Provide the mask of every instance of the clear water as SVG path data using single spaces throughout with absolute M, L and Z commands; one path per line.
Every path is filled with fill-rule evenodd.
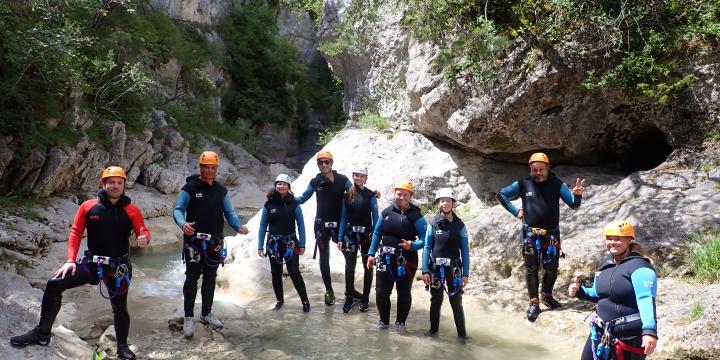
M 243 267 L 244 273 L 257 268 L 257 276 L 247 276 L 249 285 L 223 293 L 219 288 L 216 293 L 216 302 L 234 302 L 245 307 L 248 314 L 247 324 L 254 324 L 251 337 L 236 338 L 226 334 L 225 340 L 235 344 L 244 344 L 246 353 L 259 353 L 267 349 L 280 350 L 293 358 L 390 359 L 426 358 L 435 359 L 570 359 L 578 359 L 580 349 L 568 341 L 544 335 L 544 329 L 523 319 L 521 314 L 495 313 L 484 311 L 469 297 L 463 299 L 469 340 L 462 342 L 457 339 L 449 302 L 444 303 L 439 337 L 427 338 L 422 335 L 429 326 L 429 295 L 417 281 L 414 286 L 412 311 L 407 322 L 408 330 L 400 334 L 392 328 L 383 330 L 375 328 L 378 318 L 372 295 L 370 312 L 362 313 L 355 307 L 348 315 L 342 312 L 342 295 L 334 306 L 327 307 L 322 302 L 323 290 L 316 263 L 309 261 L 301 266 L 313 308 L 309 315 L 302 312 L 300 302 L 289 278 L 284 277 L 285 307 L 279 312 L 269 310 L 275 302 L 269 278 L 269 269 L 263 265 L 266 260 L 258 259 L 251 263 L 256 265 Z M 180 261 L 178 245 L 170 248 L 134 254 L 133 261 L 142 272 L 142 281 L 134 282 L 130 300 L 134 304 L 134 313 L 139 311 L 154 315 L 181 316 L 177 309 L 169 310 L 167 298 L 181 306 L 184 265 Z M 157 321 L 143 321 L 143 315 L 133 316 L 133 332 L 150 332 L 157 329 Z M 335 290 L 342 289 L 343 279 L 334 276 Z M 396 314 L 393 306 L 391 322 Z M 356 278 L 358 285 L 361 278 L 359 273 Z

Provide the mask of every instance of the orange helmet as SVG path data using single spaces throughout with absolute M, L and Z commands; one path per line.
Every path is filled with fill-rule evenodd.
M 622 236 L 629 237 L 635 241 L 635 234 L 634 229 L 632 224 L 625 220 L 621 220 L 619 221 L 613 221 L 609 223 L 604 227 L 603 232 L 603 236 Z
M 108 166 L 103 172 L 101 177 L 101 181 L 103 181 L 103 183 L 106 178 L 113 177 L 120 177 L 126 180 L 127 180 L 127 177 L 125 172 L 123 168 L 118 166 Z
M 317 152 L 316 156 L 316 160 L 325 159 L 333 160 L 333 156 L 332 155 L 329 151 L 324 150 L 320 150 L 322 151 Z
M 414 191 L 413 185 L 411 181 L 407 179 L 404 179 L 399 181 L 395 184 L 394 189 L 403 189 L 408 191 L 411 193 L 415 192 Z
M 543 162 L 549 165 L 550 165 L 550 161 L 548 156 L 544 153 L 539 152 L 537 153 L 532 154 L 528 162 L 530 164 L 534 162 Z
M 202 165 L 219 165 L 219 158 L 217 154 L 215 152 L 211 151 L 206 151 L 202 152 L 199 158 L 199 164 Z

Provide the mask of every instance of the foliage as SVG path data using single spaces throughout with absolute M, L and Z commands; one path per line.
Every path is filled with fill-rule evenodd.
M 387 118 L 380 115 L 376 112 L 365 110 L 360 113 L 357 120 L 358 124 L 361 128 L 366 128 L 378 130 L 384 130 L 390 127 L 390 120 Z
M 366 35 L 356 30 L 376 22 L 379 18 L 378 13 L 378 9 L 383 2 L 380 0 L 370 0 L 366 1 L 351 1 L 344 10 L 344 18 L 337 24 L 333 34 L 334 39 L 320 45 L 320 51 L 327 56 L 333 57 L 343 53 L 353 54 L 355 50 L 364 46 L 368 43 L 368 39 Z
M 716 282 L 720 281 L 720 233 L 698 235 L 690 239 L 695 245 L 690 254 L 690 269 L 694 277 L 702 281 L 712 282 Z
M 339 132 L 345 125 L 341 123 L 337 123 L 325 129 L 318 134 L 318 138 L 315 143 L 320 146 L 323 146 L 329 143 Z
M 704 313 L 705 307 L 701 301 L 699 300 L 695 300 L 692 305 L 688 316 L 688 317 L 691 323 L 699 319 L 702 315 Z
M 321 23 L 323 14 L 323 0 L 279 0 L 280 5 L 287 7 L 299 9 L 306 11 L 318 26 Z
M 602 89 L 609 86 L 619 86 L 631 96 L 645 96 L 666 105 L 672 97 L 693 81 L 693 77 L 683 67 L 683 62 L 689 55 L 714 49 L 720 38 L 720 8 L 715 0 L 622 1 L 618 0 L 507 0 L 494 2 L 474 0 L 403 0 L 407 9 L 404 21 L 418 39 L 434 42 L 441 49 L 435 64 L 442 70 L 447 81 L 459 76 L 473 75 L 483 80 L 493 74 L 493 67 L 502 59 L 510 42 L 522 38 L 531 45 L 528 55 L 537 56 L 535 49 L 545 50 L 578 40 L 601 49 L 600 64 L 589 71 L 584 86 L 590 89 Z

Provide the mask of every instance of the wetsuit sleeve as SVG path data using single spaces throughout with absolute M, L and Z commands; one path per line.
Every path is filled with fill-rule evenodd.
M 517 180 L 510 185 L 500 190 L 496 197 L 499 203 L 509 212 L 514 216 L 518 215 L 519 211 L 510 201 L 519 198 L 519 185 Z
M 368 256 L 375 256 L 376 253 L 378 249 L 381 237 L 381 231 L 383 222 L 383 218 L 378 218 L 378 220 L 375 225 L 372 236 L 372 239 L 370 247 L 368 251 Z
M 97 202 L 85 201 L 78 209 L 71 227 L 68 242 L 67 261 L 74 261 L 77 259 L 77 255 L 81 242 L 83 233 L 84 233 L 86 225 L 86 217 L 87 211 Z
M 421 235 L 426 233 L 427 224 L 424 218 L 420 217 L 414 224 L 417 234 L 419 234 L 418 239 L 412 242 L 411 249 L 415 251 L 422 249 L 424 247 L 425 241 L 424 236 Z
M 596 290 L 595 283 L 596 282 L 593 282 L 593 286 L 591 287 L 580 286 L 577 293 L 576 292 L 576 297 L 580 299 L 595 302 L 599 299 L 599 297 Z
M 371 211 L 373 222 L 373 224 L 377 223 L 379 219 L 379 214 L 377 202 L 377 199 L 374 195 L 370 200 Z
M 229 225 L 238 233 L 242 226 L 241 222 L 236 213 L 232 205 L 229 193 L 226 193 L 225 197 L 223 201 L 223 210 L 225 217 L 227 220 Z
M 304 219 L 302 211 L 300 206 L 297 206 L 295 210 L 295 214 L 298 231 L 300 244 L 299 245 L 300 248 L 305 248 L 306 237 L 305 230 Z
M 341 213 L 341 218 L 339 228 L 338 242 L 343 242 L 344 240 L 344 236 L 346 231 L 347 219 L 347 206 L 346 201 L 342 200 Z
M 430 253 L 434 245 L 434 232 L 432 226 L 427 226 L 427 229 L 425 233 L 425 242 L 423 250 L 422 267 L 422 273 L 424 274 L 429 272 L 429 263 Z
M 348 178 L 344 186 L 344 190 L 346 191 L 351 188 L 353 184 L 349 178 Z
M 185 219 L 186 215 L 186 210 L 190 200 L 189 194 L 185 191 L 181 190 L 178 194 L 173 212 L 173 216 L 175 221 L 178 226 L 182 229 L 186 221 Z
M 150 241 L 151 237 L 150 233 L 145 226 L 143 217 L 141 212 L 139 208 L 133 204 L 128 204 L 124 209 L 131 221 L 132 228 L 134 233 L 136 237 L 143 235 L 147 238 L 148 242 Z
M 263 207 L 262 212 L 261 210 L 261 215 L 258 234 L 258 250 L 262 250 L 264 248 L 267 229 L 268 223 L 268 211 L 266 207 Z
M 468 234 L 466 226 L 463 226 L 459 234 L 460 238 L 460 247 L 463 267 L 462 272 L 462 276 L 469 276 L 470 264 L 469 249 L 469 245 Z
M 297 204 L 302 204 L 306 202 L 313 194 L 314 190 L 312 186 L 312 182 L 311 181 L 306 189 L 299 197 L 295 197 L 295 201 L 299 203 Z
M 572 209 L 577 209 L 580 207 L 582 195 L 574 195 L 570 190 L 568 186 L 564 183 L 562 183 L 560 191 L 560 195 L 563 201 Z
M 642 335 L 650 335 L 657 338 L 657 331 L 655 307 L 655 299 L 657 292 L 657 279 L 656 274 L 651 268 L 640 268 L 631 273 L 631 279 L 642 323 Z

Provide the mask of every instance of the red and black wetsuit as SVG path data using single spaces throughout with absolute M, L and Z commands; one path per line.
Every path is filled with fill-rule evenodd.
M 90 255 L 97 255 L 123 259 L 126 263 L 131 277 L 132 268 L 127 257 L 129 246 L 129 237 L 131 229 L 135 234 L 143 234 L 150 240 L 150 233 L 145 227 L 142 215 L 139 209 L 131 202 L 130 198 L 124 195 L 113 205 L 106 197 L 105 191 L 101 190 L 98 194 L 98 198 L 86 201 L 81 205 L 77 212 L 69 235 L 67 261 L 75 261 L 84 231 L 87 227 L 87 244 Z M 69 273 L 63 278 L 51 278 L 48 282 L 43 296 L 40 323 L 37 328 L 44 334 L 49 334 L 53 323 L 61 307 L 62 293 L 66 290 L 90 283 L 94 285 L 99 283 L 97 264 L 92 263 L 92 259 L 85 258 L 77 266 L 75 274 Z M 127 310 L 127 292 L 111 297 L 111 302 L 117 339 L 118 344 L 126 344 L 129 327 L 129 314 Z M 110 281 L 107 286 L 114 291 L 114 282 Z

